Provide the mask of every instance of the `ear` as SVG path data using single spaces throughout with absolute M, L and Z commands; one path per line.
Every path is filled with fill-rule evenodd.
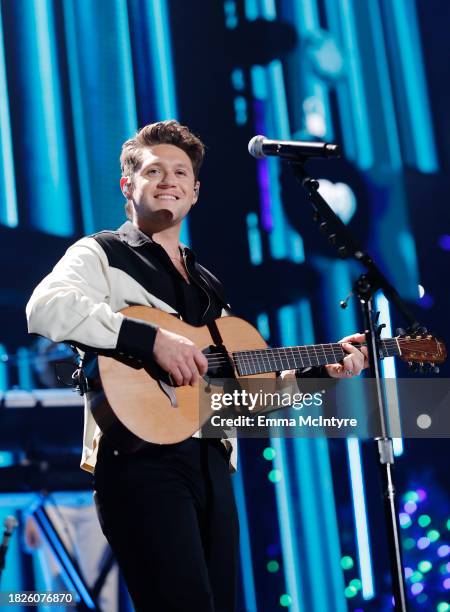
M 122 177 L 120 180 L 120 187 L 122 192 L 124 196 L 127 200 L 130 199 L 131 195 L 131 183 L 128 177 Z
M 201 183 L 197 180 L 195 183 L 194 190 L 194 196 L 192 204 L 194 205 L 197 201 L 199 196 L 200 184 Z

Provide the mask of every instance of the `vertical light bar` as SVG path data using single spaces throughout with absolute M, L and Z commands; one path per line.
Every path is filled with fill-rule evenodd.
M 368 2 L 367 7 L 369 18 L 369 24 L 372 33 L 378 77 L 381 94 L 379 101 L 382 111 L 386 128 L 386 137 L 385 141 L 389 154 L 389 164 L 394 171 L 400 170 L 402 164 L 402 160 L 400 146 L 398 129 L 393 100 L 393 94 L 389 72 L 388 62 L 386 54 L 386 48 L 383 34 L 382 19 L 380 11 L 380 5 L 376 2 Z
M 373 165 L 373 151 L 370 133 L 367 103 L 363 85 L 362 70 L 358 45 L 352 0 L 327 0 L 327 10 L 337 36 L 340 32 L 340 37 L 345 54 L 348 76 L 345 85 L 349 93 L 342 96 L 342 88 L 338 88 L 338 96 L 340 100 L 340 110 L 345 111 L 345 103 L 349 104 L 351 111 L 351 122 L 356 144 L 355 155 L 357 163 L 361 168 L 366 169 Z M 347 121 L 349 116 L 347 112 Z
M 19 347 L 17 350 L 17 365 L 18 371 L 19 385 L 20 389 L 25 390 L 31 390 L 33 387 L 33 379 L 31 365 L 31 351 L 26 347 Z
M 0 344 L 0 392 L 8 390 L 9 381 L 8 372 L 8 360 L 7 362 L 8 357 L 7 353 L 6 348 L 3 344 Z
M 123 198 L 118 185 L 119 173 L 118 158 L 122 143 L 137 130 L 137 121 L 129 24 L 126 0 L 110 0 L 109 4 L 101 3 L 88 4 L 74 0 L 66 0 L 63 5 L 72 111 L 84 230 L 90 232 L 105 228 L 113 228 L 123 221 Z M 114 65 L 115 79 L 111 79 L 110 67 Z M 107 38 L 111 44 L 103 44 Z M 97 117 L 100 109 L 102 117 Z M 78 42 L 83 39 L 83 46 Z
M 333 605 L 332 606 L 333 612 L 347 612 L 347 606 L 345 598 L 345 583 L 340 561 L 342 556 L 339 535 L 340 532 L 338 523 L 333 485 L 332 470 L 330 462 L 329 449 L 328 441 L 324 439 L 318 439 L 310 441 L 314 443 L 313 450 L 315 454 L 315 462 L 318 467 L 319 479 L 322 488 L 321 503 L 321 514 L 325 536 L 326 546 L 324 553 L 324 558 L 329 567 L 328 573 L 331 577 Z
M 10 227 L 16 227 L 18 224 L 18 219 L 14 165 L 9 105 L 8 90 L 6 70 L 4 50 L 3 25 L 0 12 L 0 122 L 1 170 L 2 178 L 0 190 L 1 197 L 0 206 L 0 223 Z
M 174 73 L 170 41 L 169 20 L 166 0 L 149 0 L 147 14 L 152 53 L 152 62 L 155 81 L 155 90 L 157 98 L 157 106 L 158 120 L 170 119 L 178 117 L 178 111 L 176 101 Z
M 394 357 L 382 359 L 381 366 L 382 374 L 384 378 L 388 379 L 388 386 L 386 390 L 386 400 L 388 408 L 389 423 L 395 431 L 401 431 L 401 425 L 399 401 L 398 397 L 397 388 L 394 382 L 397 377 L 396 372 L 396 367 Z M 386 298 L 382 293 L 378 293 L 375 300 L 376 306 L 376 310 L 380 312 L 380 321 L 386 325 L 385 331 L 386 337 L 392 337 L 392 330 L 389 304 Z M 403 452 L 403 438 L 393 438 L 394 456 L 400 456 Z
M 268 340 L 270 336 L 270 329 L 269 318 L 267 313 L 264 312 L 257 315 L 256 322 L 259 331 L 265 340 Z
M 320 114 L 325 128 L 324 133 L 320 134 L 320 137 L 332 140 L 333 136 L 333 129 L 329 103 L 328 88 L 321 78 L 319 78 L 311 67 L 310 62 L 300 55 L 299 58 L 299 69 L 302 75 L 302 89 L 303 87 L 302 99 L 303 105 L 308 100 L 315 100 L 315 107 L 321 110 Z M 321 28 L 317 3 L 317 0 L 304 0 L 301 2 L 286 2 L 288 12 L 292 11 L 294 23 L 299 34 L 300 39 L 304 39 L 317 33 Z M 303 54 L 303 51 L 298 51 L 299 54 Z M 308 131 L 307 121 L 305 128 Z M 319 134 L 310 134 L 316 136 Z
M 315 468 L 311 455 L 315 440 L 295 438 L 293 441 L 296 470 L 297 486 L 300 492 L 299 499 L 302 520 L 305 524 L 303 531 L 303 538 L 304 556 L 308 570 L 311 594 L 310 609 L 315 611 L 327 610 L 329 601 L 329 594 L 323 580 L 325 574 L 322 554 L 323 550 L 322 535 L 323 526 L 321 526 L 318 505 L 319 493 L 314 486 L 315 480 L 319 484 L 320 477 Z M 314 572 L 320 577 L 321 587 L 314 584 Z M 305 474 L 310 477 L 304 478 Z
M 273 258 L 278 259 L 288 257 L 296 262 L 300 259 L 303 252 L 303 242 L 301 238 L 289 224 L 285 217 L 280 196 L 279 173 L 279 162 L 276 158 L 268 160 L 268 164 L 270 176 L 270 187 L 274 227 L 269 237 Z M 270 126 L 270 122 L 278 139 L 290 139 L 289 117 L 282 66 L 280 60 L 274 60 L 267 66 L 267 80 L 270 105 L 270 112 L 266 118 Z
M 277 16 L 275 0 L 260 0 L 261 14 L 262 17 L 267 20 L 275 20 Z
M 93 212 L 94 206 L 90 184 L 90 170 L 87 152 L 88 147 L 86 133 L 88 128 L 85 123 L 83 107 L 81 69 L 78 55 L 79 37 L 79 31 L 72 1 L 66 0 L 62 5 L 64 13 L 64 21 L 68 59 L 68 66 L 73 123 L 75 127 L 74 132 L 79 180 L 82 187 L 80 191 L 83 226 L 84 232 L 90 234 L 96 230 Z
M 258 0 L 245 0 L 245 7 L 244 5 L 245 15 L 246 19 L 250 21 L 256 20 L 260 15 L 259 14 Z
M 232 479 L 238 512 L 239 517 L 240 545 L 240 552 L 242 571 L 242 577 L 245 605 L 245 609 L 249 612 L 257 612 L 256 594 L 251 553 L 251 547 L 247 511 L 243 478 L 242 455 L 243 454 L 239 453 L 239 463 L 238 468 Z
M 248 241 L 250 256 L 250 260 L 253 265 L 260 265 L 263 259 L 262 252 L 262 245 L 259 227 L 258 226 L 258 217 L 256 213 L 248 213 L 246 217 L 247 231 Z
M 370 545 L 368 534 L 367 514 L 365 500 L 365 496 L 359 440 L 355 438 L 348 438 L 347 445 L 349 460 L 350 476 L 353 504 L 357 544 L 358 546 L 358 558 L 362 589 L 363 598 L 367 600 L 373 598 L 374 594 L 373 572 L 372 567 Z
M 156 96 L 157 120 L 174 119 L 178 117 L 176 97 L 174 71 L 170 40 L 169 19 L 167 4 L 167 0 L 150 0 L 146 9 L 149 34 L 151 43 L 153 72 L 155 82 L 154 89 Z M 185 244 L 190 245 L 188 222 L 186 218 L 182 224 L 180 239 Z
M 265 116 L 265 109 L 268 94 L 265 74 L 265 70 L 262 66 L 256 65 L 251 67 L 251 80 L 253 96 L 256 98 L 254 102 L 255 130 L 258 134 L 264 134 L 266 125 Z M 271 206 L 270 179 L 269 167 L 267 158 L 257 161 L 257 170 L 260 200 L 261 218 L 262 226 L 266 232 L 271 232 L 273 228 L 273 222 Z
M 292 600 L 290 607 L 291 612 L 301 612 L 305 610 L 301 605 L 301 595 L 300 591 L 301 577 L 299 569 L 299 563 L 297 551 L 297 536 L 293 520 L 293 505 L 290 487 L 290 476 L 286 453 L 286 440 L 275 437 L 270 437 L 270 444 L 276 453 L 273 462 L 274 467 L 281 472 L 282 476 L 281 480 L 274 484 L 281 541 L 283 560 L 283 565 L 287 590 Z
M 70 236 L 74 233 L 66 136 L 66 127 L 63 114 L 61 84 L 59 77 L 58 48 L 56 42 L 53 4 L 48 0 L 31 0 L 27 3 L 19 2 L 14 4 L 14 12 L 23 19 L 19 27 L 25 38 L 18 40 L 21 57 L 18 66 L 19 75 L 23 78 L 23 93 L 27 106 L 23 124 L 23 132 L 27 134 L 26 163 L 32 189 L 32 200 L 26 202 L 30 224 L 37 229 L 47 233 L 62 236 Z
M 397 0 L 388 4 L 395 24 L 396 33 L 395 42 L 399 52 L 399 60 L 402 66 L 406 104 L 402 106 L 401 112 L 407 111 L 409 115 L 409 136 L 414 144 L 415 160 L 418 169 L 424 172 L 436 172 L 438 168 L 437 156 L 432 127 L 431 115 L 424 73 L 424 68 L 415 4 L 414 0 Z
M 309 572 L 312 589 L 311 601 L 316 611 L 332 608 L 334 612 L 346 612 L 347 608 L 344 592 L 345 586 L 340 562 L 341 554 L 331 468 L 329 460 L 328 442 L 324 439 L 297 439 L 293 440 L 296 462 L 295 466 L 296 470 L 297 488 L 302 509 L 302 519 L 305 523 L 304 533 L 308 549 L 308 562 L 305 568 L 315 568 Z M 311 306 L 309 300 L 301 299 L 296 306 L 298 335 L 289 339 L 294 343 L 299 342 L 313 345 L 315 339 Z M 326 587 L 316 584 L 317 576 L 330 576 Z M 317 478 L 311 479 L 310 474 L 315 474 Z

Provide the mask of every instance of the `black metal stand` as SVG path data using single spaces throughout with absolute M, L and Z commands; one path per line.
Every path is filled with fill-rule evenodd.
M 42 496 L 42 500 L 33 510 L 31 514 L 36 521 L 52 551 L 71 582 L 79 598 L 80 602 L 77 606 L 77 610 L 84 611 L 91 610 L 95 612 L 100 610 L 97 604 L 95 596 L 86 583 L 77 565 L 62 541 L 44 506 L 45 496 Z
M 353 257 L 367 269 L 367 273 L 361 275 L 354 284 L 353 292 L 358 296 L 364 317 L 366 339 L 368 350 L 370 372 L 376 383 L 376 392 L 381 436 L 375 439 L 379 460 L 380 474 L 383 492 L 391 566 L 391 572 L 395 612 L 407 612 L 407 606 L 397 510 L 395 500 L 395 488 L 393 478 L 394 455 L 392 438 L 388 437 L 387 415 L 380 371 L 380 361 L 379 338 L 381 327 L 377 327 L 377 317 L 372 303 L 376 291 L 381 289 L 387 298 L 393 302 L 408 322 L 412 331 L 419 330 L 420 326 L 402 300 L 395 289 L 384 276 L 369 255 L 356 242 L 348 229 L 318 192 L 319 184 L 317 180 L 308 176 L 304 168 L 304 161 L 290 162 L 295 175 L 306 191 L 314 211 L 314 217 L 322 233 L 327 234 L 330 242 L 337 247 L 340 258 Z M 347 305 L 345 300 L 341 305 L 344 309 Z

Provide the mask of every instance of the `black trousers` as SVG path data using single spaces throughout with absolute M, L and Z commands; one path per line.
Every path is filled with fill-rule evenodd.
M 137 453 L 129 454 L 118 453 L 103 436 L 101 440 L 95 472 L 95 499 L 102 529 L 114 552 L 122 571 L 137 612 L 235 612 L 238 553 L 238 520 L 228 467 L 227 452 L 220 441 L 192 438 L 175 445 L 150 445 Z

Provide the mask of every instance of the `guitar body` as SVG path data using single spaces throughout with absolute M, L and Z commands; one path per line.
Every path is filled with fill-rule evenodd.
M 161 385 L 162 372 L 158 372 L 143 364 L 139 367 L 132 366 L 124 360 L 99 355 L 98 362 L 103 391 L 92 392 L 91 411 L 102 432 L 122 450 L 133 452 L 147 442 L 166 444 L 176 443 L 188 438 L 198 431 L 211 415 L 210 410 L 200 415 L 199 407 L 207 402 L 200 402 L 200 395 L 209 384 L 201 378 L 198 385 L 173 387 L 168 382 Z M 216 346 L 208 326 L 194 327 L 171 315 L 154 308 L 143 306 L 132 306 L 121 311 L 124 315 L 151 323 L 188 338 L 201 350 Z M 222 317 L 215 321 L 217 331 L 228 353 L 243 350 L 265 349 L 267 345 L 257 329 L 244 320 L 236 317 Z M 246 380 L 263 377 L 275 380 L 275 373 L 266 373 L 253 376 L 245 376 Z M 228 372 L 228 376 L 240 378 L 234 368 Z

